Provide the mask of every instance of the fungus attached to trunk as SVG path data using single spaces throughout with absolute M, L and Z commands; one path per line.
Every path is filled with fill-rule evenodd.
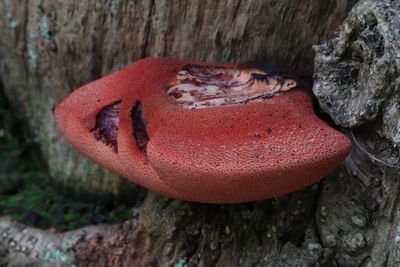
M 191 62 L 157 58 L 141 60 L 125 69 L 76 90 L 57 107 L 55 112 L 58 126 L 69 142 L 94 161 L 134 182 L 166 196 L 192 201 L 212 203 L 236 203 L 274 197 L 298 190 L 321 179 L 336 167 L 350 151 L 351 145 L 349 139 L 320 120 L 314 113 L 310 93 L 296 76 L 281 69 L 259 63 L 223 64 Z

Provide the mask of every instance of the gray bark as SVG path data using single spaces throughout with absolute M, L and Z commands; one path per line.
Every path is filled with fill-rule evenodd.
M 400 45 L 400 2 L 393 0 L 362 0 L 352 10 L 337 32 L 316 48 L 314 92 L 321 106 L 339 126 L 343 126 L 354 142 L 354 149 L 341 168 L 334 172 L 319 185 L 279 198 L 238 205 L 207 205 L 172 200 L 149 193 L 145 201 L 133 214 L 133 218 L 121 225 L 92 227 L 62 234 L 54 234 L 27 227 L 23 232 L 20 225 L 5 218 L 0 218 L 0 254 L 10 266 L 19 262 L 35 264 L 52 263 L 42 255 L 64 255 L 54 260 L 60 266 L 78 263 L 84 266 L 147 266 L 151 265 L 210 266 L 399 266 L 399 159 Z M 47 89 L 59 83 L 66 88 L 73 88 L 78 84 L 99 74 L 103 75 L 141 56 L 163 55 L 200 60 L 229 61 L 245 61 L 251 59 L 267 59 L 272 63 L 297 67 L 307 66 L 313 59 L 306 47 L 321 40 L 341 19 L 348 3 L 337 1 L 336 12 L 320 13 L 324 5 L 329 6 L 331 2 L 278 2 L 237 1 L 237 11 L 229 11 L 234 1 L 223 4 L 224 15 L 219 14 L 216 1 L 203 1 L 194 8 L 196 1 L 191 1 L 182 17 L 178 16 L 178 3 L 168 4 L 158 1 L 145 8 L 135 2 L 130 2 L 132 9 L 120 5 L 127 2 L 111 1 L 110 14 L 106 13 L 103 4 L 98 4 L 96 11 L 84 13 L 83 21 L 91 21 L 91 32 L 85 26 L 81 27 L 83 40 L 90 40 L 89 45 L 72 43 L 73 21 L 57 14 L 52 35 L 40 37 L 43 42 L 33 51 L 42 53 L 33 67 L 29 51 L 29 38 L 21 38 L 28 33 L 26 29 L 18 36 L 16 28 L 8 29 L 14 38 L 2 39 L 4 68 L 2 72 L 7 94 L 16 103 L 31 101 L 24 110 L 44 110 L 61 98 Z M 64 160 L 78 164 L 61 151 L 68 151 L 52 129 L 38 139 L 46 151 L 45 143 L 59 147 Z M 21 252 L 30 236 L 36 236 L 44 244 L 51 242 L 51 246 L 35 246 L 29 250 L 38 254 Z M 128 10 L 142 17 L 135 20 L 145 24 L 147 31 L 129 24 L 131 17 L 119 16 Z M 102 18 L 108 30 L 97 29 L 102 37 L 97 39 L 95 19 Z M 76 69 L 69 64 L 51 70 L 52 63 L 76 63 Z M 34 122 L 30 114 L 29 124 L 44 129 L 44 121 Z M 0 20 L 0 28 L 14 26 L 12 18 L 8 18 L 8 24 Z M 199 19 L 205 17 L 216 22 L 212 28 Z M 57 52 L 43 52 L 52 43 L 56 44 Z M 128 41 L 135 39 L 146 40 L 141 47 Z M 7 12 L 13 4 L 0 5 L 0 12 Z M 199 29 L 190 33 L 189 19 Z M 274 15 L 273 23 L 263 16 L 269 12 Z M 114 37 L 123 40 L 123 45 L 110 42 Z M 24 68 L 27 79 L 16 79 Z M 52 5 L 42 0 L 42 12 Z M 76 235 L 80 237 L 65 245 L 65 240 Z M 218 34 L 218 26 L 228 25 L 223 32 Z M 38 100 L 31 100 L 31 95 L 42 94 Z M 75 49 L 69 50 L 63 44 L 75 45 Z M 31 103 L 46 103 L 45 108 Z M 301 10 L 317 11 L 315 17 L 313 12 L 297 12 Z M 26 95 L 14 93 L 26 89 Z M 227 27 L 245 23 L 243 27 Z M 30 92 L 27 88 L 33 85 L 35 89 Z M 295 46 L 307 42 L 303 48 Z M 283 25 L 277 21 L 292 22 Z M 57 35 L 61 29 L 68 32 Z M 47 112 L 47 124 L 51 114 Z M 227 17 L 234 21 L 223 21 Z
M 337 33 L 323 44 L 315 47 L 316 53 L 314 91 L 322 107 L 339 126 L 350 127 L 348 132 L 354 143 L 353 152 L 346 160 L 340 174 L 325 180 L 323 189 L 319 198 L 316 212 L 318 229 L 323 247 L 335 249 L 337 262 L 340 266 L 396 266 L 400 265 L 399 250 L 399 185 L 400 159 L 399 155 L 400 111 L 400 3 L 396 1 L 361 1 L 352 11 Z

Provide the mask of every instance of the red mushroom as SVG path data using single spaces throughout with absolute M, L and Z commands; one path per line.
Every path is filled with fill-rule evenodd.
M 283 71 L 248 63 L 236 64 L 203 63 L 153 58 L 139 61 L 125 69 L 80 88 L 67 97 L 56 109 L 55 114 L 59 128 L 70 143 L 92 160 L 130 180 L 163 195 L 184 200 L 211 203 L 237 203 L 274 197 L 298 190 L 318 181 L 334 169 L 350 151 L 351 143 L 347 137 L 327 125 L 314 114 L 310 95 L 300 80 Z

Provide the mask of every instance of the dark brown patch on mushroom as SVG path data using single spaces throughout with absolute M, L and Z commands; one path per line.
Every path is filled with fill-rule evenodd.
M 241 69 L 207 66 L 193 65 L 187 65 L 177 73 L 176 82 L 168 86 L 166 93 L 172 97 L 177 103 L 187 109 L 197 109 L 214 107 L 222 105 L 245 103 L 255 100 L 269 98 L 274 96 L 278 93 L 297 87 L 297 83 L 295 79 L 282 76 L 278 73 L 270 73 L 255 68 Z
M 140 101 L 137 101 L 131 111 L 131 115 L 133 126 L 133 133 L 137 146 L 141 152 L 142 151 L 146 156 L 147 154 L 147 145 L 150 139 L 146 130 L 148 126 L 146 121 L 143 116 L 143 107 Z
M 96 123 L 95 127 L 91 131 L 91 132 L 96 140 L 100 141 L 113 148 L 114 151 L 117 152 L 118 148 L 117 142 L 119 121 L 119 116 L 121 105 L 121 101 L 117 101 L 112 104 L 105 107 L 99 112 L 96 118 Z

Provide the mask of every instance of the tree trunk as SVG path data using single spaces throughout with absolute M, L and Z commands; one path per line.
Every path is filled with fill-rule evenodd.
M 295 193 L 274 199 L 237 205 L 206 205 L 173 200 L 149 193 L 145 201 L 134 213 L 132 219 L 120 225 L 93 226 L 61 234 L 54 234 L 21 225 L 7 218 L 0 218 L 0 264 L 19 265 L 28 264 L 69 266 L 78 263 L 83 266 L 146 266 L 150 265 L 201 266 L 397 266 L 398 262 L 399 189 L 400 117 L 399 112 L 400 90 L 400 38 L 398 30 L 400 25 L 400 4 L 394 0 L 362 0 L 352 10 L 337 33 L 316 48 L 314 91 L 322 107 L 339 126 L 347 127 L 347 132 L 354 141 L 354 149 L 341 168 L 324 180 L 322 186 L 314 185 Z M 313 63 L 311 45 L 319 43 L 341 23 L 354 1 L 199 1 L 181 2 L 153 1 L 113 1 L 73 2 L 43 1 L 8 1 L 0 3 L 1 57 L 4 66 L 1 71 L 6 91 L 16 110 L 29 125 L 33 135 L 41 145 L 54 178 L 76 189 L 120 195 L 123 182 L 80 157 L 63 141 L 55 127 L 51 110 L 71 89 L 122 67 L 139 58 L 149 56 L 168 56 L 182 59 L 220 61 L 266 60 L 270 63 L 303 69 Z

